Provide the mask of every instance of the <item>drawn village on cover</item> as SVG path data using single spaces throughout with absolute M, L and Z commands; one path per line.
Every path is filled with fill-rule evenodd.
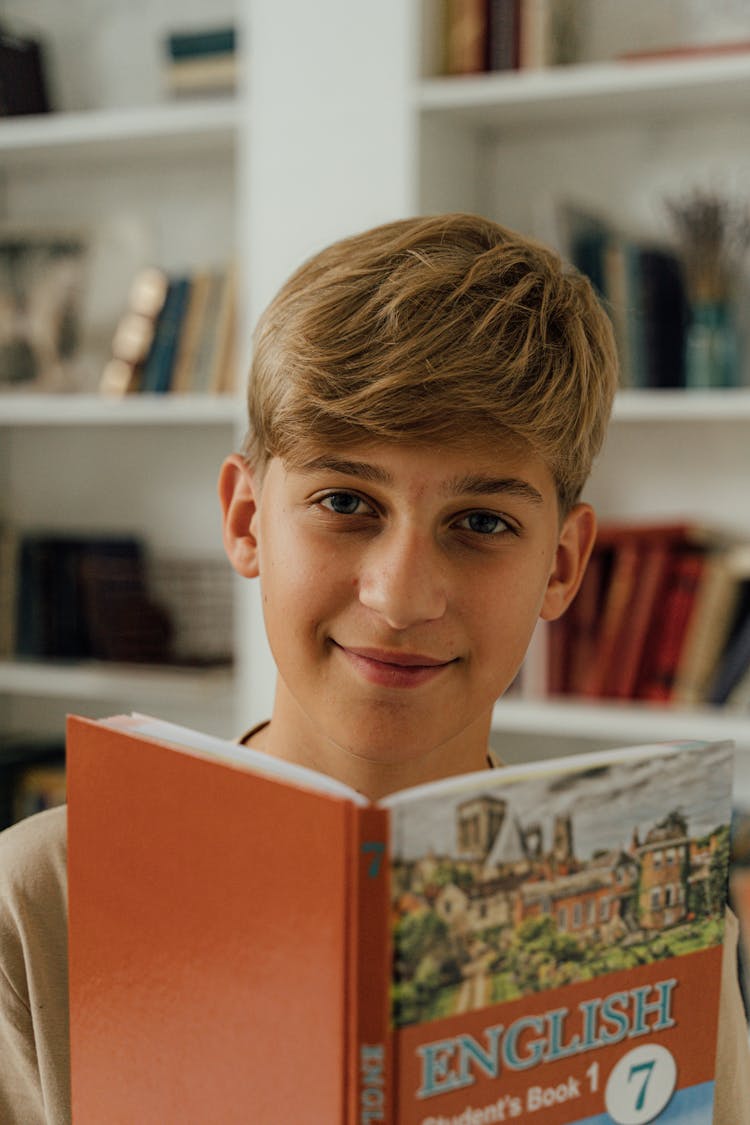
M 396 1028 L 449 1016 L 715 945 L 722 940 L 729 838 L 727 794 L 731 784 L 731 752 L 719 745 L 700 752 L 686 749 L 672 757 L 603 764 L 595 759 L 584 770 L 538 774 L 510 784 L 484 774 L 481 790 L 428 798 L 394 810 L 393 899 L 394 952 L 393 1021 Z

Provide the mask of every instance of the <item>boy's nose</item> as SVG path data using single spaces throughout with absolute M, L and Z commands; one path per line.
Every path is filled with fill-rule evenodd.
M 446 574 L 439 552 L 431 538 L 408 532 L 398 533 L 394 532 L 380 535 L 371 545 L 359 577 L 359 597 L 362 604 L 380 615 L 392 629 L 402 629 L 442 617 L 447 605 Z

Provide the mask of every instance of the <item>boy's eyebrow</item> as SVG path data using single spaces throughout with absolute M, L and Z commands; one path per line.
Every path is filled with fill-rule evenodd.
M 335 472 L 344 475 L 355 476 L 367 481 L 383 484 L 393 484 L 393 475 L 382 467 L 367 462 L 346 460 L 325 456 L 320 456 L 306 462 L 299 467 L 299 471 L 304 473 L 308 472 L 325 471 Z
M 513 496 L 541 505 L 545 500 L 541 493 L 527 481 L 520 478 L 510 477 L 495 477 L 488 474 L 472 473 L 446 481 L 442 491 L 449 495 L 477 495 L 500 494 Z M 331 471 L 345 475 L 354 476 L 366 481 L 389 485 L 394 481 L 393 475 L 383 467 L 372 463 L 355 460 L 347 460 L 326 456 L 321 456 L 304 463 L 300 468 L 301 472 Z
M 530 501 L 535 504 L 541 504 L 545 501 L 543 495 L 532 485 L 524 479 L 512 477 L 495 477 L 483 474 L 469 474 L 465 476 L 455 478 L 447 482 L 444 490 L 450 494 L 462 495 L 469 494 L 479 495 L 500 494 L 513 496 Z

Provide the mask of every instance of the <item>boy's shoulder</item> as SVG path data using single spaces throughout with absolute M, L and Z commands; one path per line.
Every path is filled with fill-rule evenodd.
M 52 886 L 65 887 L 67 854 L 67 810 L 64 805 L 30 816 L 0 832 L 0 896 L 6 900 L 21 888 L 26 896 L 37 891 L 41 894 L 48 893 Z

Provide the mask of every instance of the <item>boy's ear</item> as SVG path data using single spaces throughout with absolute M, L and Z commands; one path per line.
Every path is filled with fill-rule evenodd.
M 554 563 L 543 602 L 540 617 L 545 620 L 554 620 L 563 614 L 573 599 L 579 588 L 595 542 L 597 526 L 594 511 L 588 504 L 577 504 L 566 516 L 561 530 Z
M 257 577 L 259 573 L 257 527 L 259 485 L 256 474 L 239 455 L 233 454 L 224 461 L 220 471 L 218 489 L 223 515 L 223 540 L 226 553 L 232 566 L 241 576 L 249 578 Z

